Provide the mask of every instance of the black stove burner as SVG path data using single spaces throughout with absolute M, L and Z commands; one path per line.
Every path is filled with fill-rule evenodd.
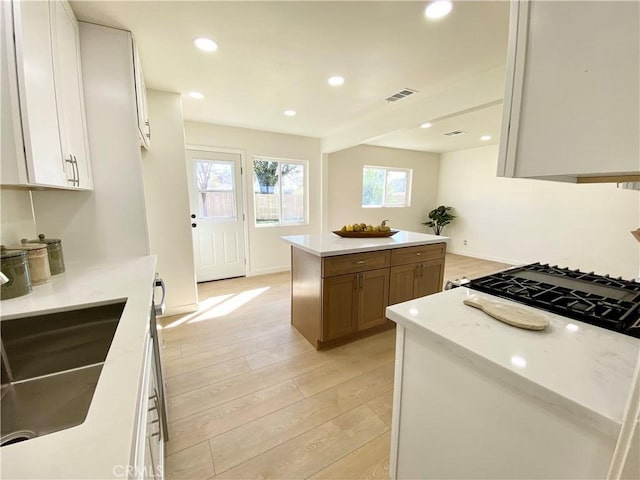
M 479 291 L 535 307 L 574 319 L 640 338 L 640 283 L 606 276 L 535 263 L 472 280 L 466 286 Z

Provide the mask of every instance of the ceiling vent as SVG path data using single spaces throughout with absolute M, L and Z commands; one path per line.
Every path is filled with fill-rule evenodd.
M 459 130 L 455 130 L 453 131 L 447 132 L 443 134 L 443 135 L 451 137 L 452 136 L 462 135 L 467 133 L 467 132 Z
M 407 88 L 406 88 L 385 99 L 388 102 L 395 102 L 406 97 L 418 92 L 415 90 Z

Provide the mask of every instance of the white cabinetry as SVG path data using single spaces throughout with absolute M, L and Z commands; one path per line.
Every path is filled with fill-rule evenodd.
M 148 149 L 150 145 L 151 135 L 151 129 L 149 119 L 147 103 L 146 90 L 140 59 L 135 42 L 133 40 L 134 77 L 134 80 L 136 95 L 137 123 L 140 146 L 146 149 Z
M 12 102 L 3 103 L 3 118 L 12 118 L 13 138 L 3 132 L 2 143 L 9 142 L 14 145 L 15 157 L 2 159 L 2 185 L 12 185 L 84 189 L 92 189 L 82 86 L 77 22 L 67 2 L 55 1 L 3 2 L 3 30 L 7 30 L 4 40 L 6 50 L 2 67 L 7 73 L 8 81 L 7 92 Z
M 640 46 L 639 30 L 640 2 L 605 2 L 537 1 L 512 1 L 505 99 L 498 171 L 498 176 L 538 178 L 583 183 L 598 181 L 636 181 L 640 176 L 640 126 L 639 122 Z
M 160 395 L 158 391 L 158 384 L 159 380 L 156 376 L 154 354 L 152 341 L 149 337 L 146 350 L 144 374 L 142 382 L 139 406 L 136 442 L 133 454 L 133 478 L 140 479 L 160 479 L 164 477 L 164 435 L 160 410 Z
M 67 166 L 76 170 L 68 176 L 73 179 L 76 187 L 87 188 L 92 188 L 92 180 L 84 102 L 84 97 L 80 57 L 79 34 L 78 24 L 72 11 L 66 2 L 55 1 L 50 4 L 52 29 L 54 70 L 58 104 L 58 114 L 60 130 L 60 139 L 63 157 Z

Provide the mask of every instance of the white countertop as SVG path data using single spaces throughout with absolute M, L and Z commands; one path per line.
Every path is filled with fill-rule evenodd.
M 47 313 L 85 305 L 110 303 L 114 300 L 127 298 L 127 302 L 103 367 L 86 420 L 82 425 L 0 448 L 1 462 L 0 473 L 2 478 L 66 478 L 99 479 L 119 477 L 131 460 L 139 390 L 149 326 L 149 312 L 152 296 L 152 283 L 155 275 L 156 257 L 150 256 L 105 263 L 71 263 L 64 274 L 52 277 L 51 283 L 35 287 L 30 295 L 0 302 L 0 310 L 3 320 L 38 313 Z
M 388 307 L 387 317 L 406 328 L 419 331 L 430 338 L 442 341 L 453 351 L 468 358 L 475 364 L 493 370 L 509 383 L 526 389 L 534 396 L 588 421 L 602 431 L 610 435 L 617 435 L 621 426 L 640 347 L 640 339 L 613 332 L 581 322 L 519 304 L 514 304 L 541 313 L 549 318 L 550 324 L 545 331 L 529 331 L 507 325 L 490 317 L 483 312 L 462 303 L 467 296 L 474 295 L 507 303 L 511 302 L 462 287 Z
M 284 236 L 280 238 L 293 246 L 312 254 L 322 257 L 382 250 L 413 246 L 447 242 L 449 237 L 432 235 L 400 230 L 394 235 L 390 237 L 364 238 L 344 238 L 332 233 Z

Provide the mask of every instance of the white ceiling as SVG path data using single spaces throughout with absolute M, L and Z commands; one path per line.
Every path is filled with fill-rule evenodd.
M 196 1 L 74 1 L 72 6 L 79 19 L 130 30 L 137 39 L 147 88 L 184 93 L 197 90 L 206 96 L 202 101 L 184 97 L 184 117 L 188 120 L 317 137 L 330 141 L 334 137 L 342 140 L 332 143 L 344 147 L 357 142 L 418 150 L 446 151 L 482 145 L 476 132 L 487 133 L 497 139 L 500 121 L 496 93 L 486 94 L 481 106 L 478 100 L 452 101 L 450 111 L 439 106 L 438 117 L 449 117 L 427 131 L 409 127 L 432 119 L 415 120 L 422 109 L 427 117 L 433 96 L 453 85 L 471 81 L 470 88 L 487 89 L 481 81 L 476 88 L 470 79 L 504 66 L 508 26 L 508 1 L 456 1 L 451 15 L 438 21 L 428 21 L 423 14 L 427 2 L 397 1 Z M 193 47 L 193 39 L 199 36 L 209 36 L 219 44 L 218 52 L 204 53 Z M 392 105 L 385 98 L 407 87 L 419 92 Z M 440 129 L 469 130 L 468 135 L 443 140 Z M 326 80 L 333 75 L 345 76 L 346 82 L 342 87 L 330 87 Z M 295 117 L 283 116 L 285 109 L 298 111 Z M 490 86 L 493 91 L 503 91 L 501 84 Z M 498 75 L 492 84 L 504 81 Z

